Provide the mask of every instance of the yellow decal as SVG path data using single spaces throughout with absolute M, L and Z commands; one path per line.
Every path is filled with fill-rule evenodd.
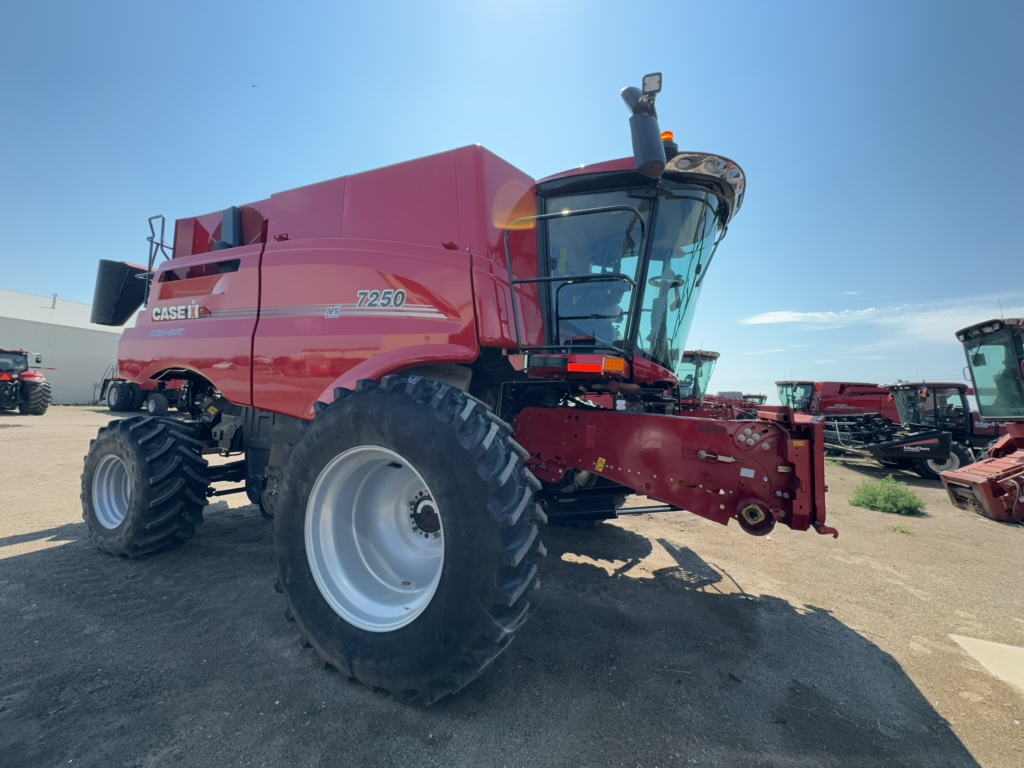
M 801 448 L 806 446 L 806 441 L 801 440 L 797 440 L 793 442 L 793 446 L 797 448 Z
M 597 461 L 595 466 L 595 470 L 600 473 L 604 470 L 606 463 L 605 458 L 599 457 Z

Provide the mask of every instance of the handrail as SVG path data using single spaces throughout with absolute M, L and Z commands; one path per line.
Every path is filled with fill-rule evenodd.
M 510 223 L 504 234 L 504 243 L 514 328 L 517 349 L 550 349 L 552 345 L 540 346 L 524 346 L 521 339 L 519 311 L 516 296 L 516 286 L 521 284 L 561 282 L 584 282 L 605 279 L 625 279 L 635 288 L 637 283 L 630 277 L 620 273 L 570 276 L 566 277 L 551 276 L 532 278 L 514 278 L 509 241 L 512 230 L 518 225 L 532 222 L 617 211 L 631 212 L 640 225 L 640 243 L 642 247 L 646 233 L 646 223 L 638 210 L 632 206 L 617 205 L 544 214 L 518 218 Z
M 158 253 L 162 254 L 166 260 L 172 258 L 164 241 L 166 226 L 166 217 L 162 215 L 157 215 L 149 218 L 150 236 L 146 238 L 149 245 L 149 251 L 147 271 L 139 274 L 135 277 L 146 281 L 146 285 L 143 302 L 143 306 L 147 306 L 152 280 L 154 267 Z M 153 222 L 159 221 L 159 234 Z

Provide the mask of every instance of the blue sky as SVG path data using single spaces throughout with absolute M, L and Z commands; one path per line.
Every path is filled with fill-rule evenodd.
M 376 2 L 371 4 L 238 2 L 41 2 L 5 8 L 0 67 L 0 287 L 90 302 L 97 259 L 144 260 L 148 217 L 161 212 L 170 219 L 214 211 L 294 187 L 476 142 L 538 178 L 578 165 L 629 155 L 628 113 L 617 92 L 653 70 L 665 74 L 658 116 L 684 149 L 715 151 L 741 163 L 748 177 L 748 196 L 709 274 L 688 345 L 722 352 L 711 388 L 769 392 L 779 378 L 889 380 L 924 377 L 960 380 L 964 361 L 953 331 L 998 314 L 1024 314 L 1020 180 L 1024 175 L 1024 105 L 1021 98 L 1024 4 L 1011 2 L 644 2 Z

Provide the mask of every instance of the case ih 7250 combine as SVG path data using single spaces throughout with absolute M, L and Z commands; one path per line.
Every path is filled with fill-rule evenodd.
M 125 331 L 119 349 L 119 372 L 134 383 L 181 378 L 188 388 L 186 421 L 135 415 L 102 428 L 86 456 L 82 485 L 83 512 L 94 541 L 106 552 L 134 557 L 186 540 L 199 524 L 211 483 L 235 480 L 274 517 L 275 548 L 284 595 L 302 636 L 326 662 L 366 684 L 429 703 L 469 683 L 507 646 L 528 616 L 531 590 L 537 585 L 538 525 L 575 496 L 611 506 L 629 492 L 761 535 L 777 524 L 827 534 L 821 424 L 786 409 L 761 420 L 730 422 L 678 416 L 675 371 L 713 255 L 744 198 L 745 178 L 737 164 L 712 154 L 681 152 L 660 134 L 654 107 L 660 74 L 622 92 L 630 111 L 634 157 L 568 171 L 538 183 L 478 145 L 274 195 L 266 200 L 176 222 L 173 256 L 151 271 L 105 261 L 97 284 L 94 321 L 120 325 L 146 300 L 136 326 Z M 225 465 L 208 466 L 204 453 L 241 456 Z

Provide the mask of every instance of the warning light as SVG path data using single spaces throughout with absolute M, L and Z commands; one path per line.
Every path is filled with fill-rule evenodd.
M 626 372 L 626 359 L 617 357 L 605 357 L 595 358 L 591 356 L 571 356 L 566 369 L 571 372 L 594 373 L 606 374 L 611 373 L 621 374 Z
M 626 361 L 624 358 L 612 357 L 603 357 L 603 370 L 607 373 L 624 373 L 626 369 Z
M 674 141 L 674 133 L 671 131 L 665 131 L 661 133 L 661 141 Z

